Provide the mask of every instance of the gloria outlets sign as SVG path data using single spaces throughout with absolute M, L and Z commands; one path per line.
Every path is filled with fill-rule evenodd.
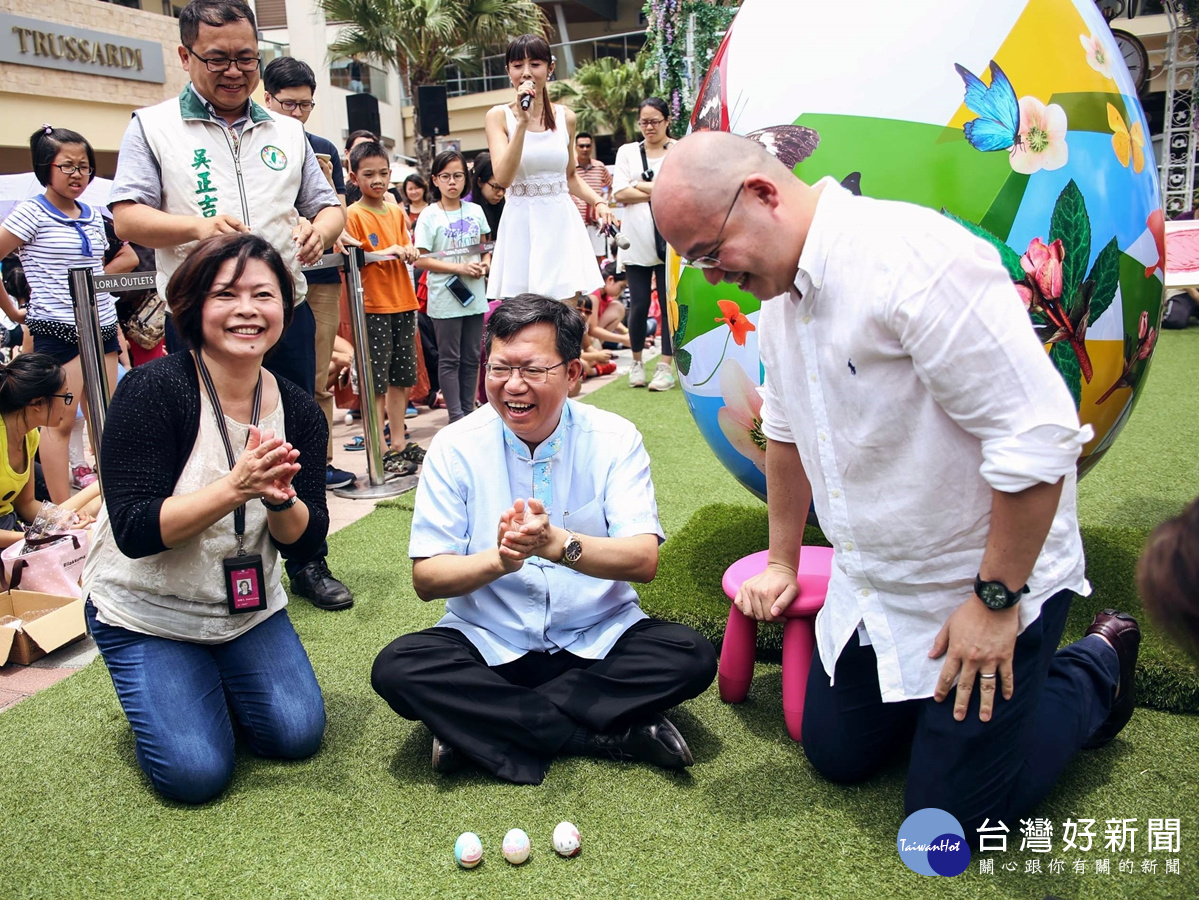
M 160 43 L 93 31 L 56 23 L 29 19 L 0 12 L 0 61 L 4 62 L 156 83 L 165 83 L 163 47 Z

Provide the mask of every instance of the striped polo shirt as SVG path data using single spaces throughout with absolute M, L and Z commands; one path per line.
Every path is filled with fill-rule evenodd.
M 603 193 L 602 188 L 606 180 L 607 170 L 603 163 L 593 160 L 592 164 L 586 168 L 576 166 L 576 171 L 582 180 L 602 197 Z M 570 195 L 583 218 L 584 224 L 588 222 L 587 212 L 588 204 L 578 198 Z

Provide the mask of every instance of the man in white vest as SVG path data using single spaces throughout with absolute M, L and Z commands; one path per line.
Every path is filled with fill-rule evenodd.
M 241 0 L 192 0 L 180 14 L 180 61 L 192 80 L 179 97 L 136 111 L 124 136 L 110 202 L 119 236 L 155 249 L 159 293 L 165 297 L 168 279 L 197 241 L 222 233 L 253 231 L 270 241 L 287 263 L 295 284 L 295 318 L 265 362 L 269 368 L 312 394 L 315 387 L 315 322 L 304 300 L 307 286 L 300 267 L 315 263 L 341 234 L 346 217 L 337 196 L 324 175 L 298 121 L 265 110 L 249 98 L 260 81 L 255 13 Z M 318 558 L 286 560 L 292 589 L 323 609 L 343 609 L 353 604 L 352 593 L 328 571 L 323 548 Z M 185 350 L 168 329 L 168 350 Z

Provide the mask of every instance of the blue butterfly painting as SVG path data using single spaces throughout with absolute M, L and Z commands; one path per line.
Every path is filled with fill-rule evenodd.
M 1020 111 L 1015 90 L 1002 70 L 993 59 L 990 63 L 991 81 L 990 86 L 959 64 L 955 64 L 955 68 L 965 85 L 964 101 L 968 108 L 980 117 L 963 125 L 966 138 L 975 149 L 985 152 L 1017 148 L 1022 142 L 1019 131 Z

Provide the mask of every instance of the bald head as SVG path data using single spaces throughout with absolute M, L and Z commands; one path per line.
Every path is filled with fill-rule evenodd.
M 762 299 L 778 295 L 793 278 L 816 194 L 758 142 L 726 132 L 705 131 L 693 133 L 680 141 L 666 156 L 653 188 L 651 206 L 657 227 L 667 242 L 684 258 L 716 255 L 722 264 L 708 272 L 710 282 L 722 279 L 735 283 Z
M 726 132 L 702 131 L 693 133 L 679 141 L 666 157 L 655 183 L 651 206 L 659 228 L 668 241 L 684 255 L 687 248 L 674 243 L 667 232 L 672 222 L 707 218 L 722 213 L 736 189 L 750 174 L 759 173 L 780 180 L 794 179 L 792 173 L 775 157 L 756 141 Z

